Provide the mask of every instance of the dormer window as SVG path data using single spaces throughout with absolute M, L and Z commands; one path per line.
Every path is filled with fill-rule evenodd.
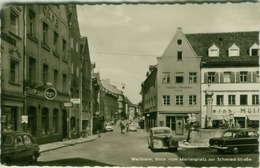
M 219 48 L 214 44 L 208 49 L 208 53 L 209 57 L 219 57 Z
M 255 43 L 253 46 L 251 46 L 249 51 L 250 53 L 249 52 L 250 56 L 259 56 L 259 45 Z
M 240 50 L 236 44 L 233 44 L 229 49 L 229 54 L 230 58 L 232 56 L 239 56 Z

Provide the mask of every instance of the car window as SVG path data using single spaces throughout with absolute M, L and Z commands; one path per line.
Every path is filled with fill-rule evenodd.
M 13 139 L 13 137 L 11 136 L 5 136 L 5 134 L 2 138 L 2 144 L 5 145 L 12 145 Z
M 161 134 L 170 134 L 170 130 L 161 129 L 159 130 L 154 130 L 154 134 L 156 135 Z
M 248 137 L 258 137 L 258 134 L 256 132 L 250 131 L 248 133 Z
M 245 134 L 245 132 L 241 132 L 237 133 L 236 137 L 238 138 L 242 138 L 246 137 Z
M 222 137 L 229 138 L 234 138 L 235 137 L 235 133 L 233 132 L 232 132 L 226 131 L 228 132 L 224 132 L 222 135 Z
M 25 135 L 23 136 L 24 142 L 25 145 L 29 145 L 33 143 L 32 142 L 29 136 L 27 135 Z
M 23 145 L 23 141 L 21 136 L 16 136 L 14 140 L 14 146 L 19 147 L 17 146 L 22 146 Z

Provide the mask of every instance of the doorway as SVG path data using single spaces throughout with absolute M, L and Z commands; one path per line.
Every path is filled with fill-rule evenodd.
M 183 135 L 183 119 L 178 117 L 176 119 L 176 135 Z

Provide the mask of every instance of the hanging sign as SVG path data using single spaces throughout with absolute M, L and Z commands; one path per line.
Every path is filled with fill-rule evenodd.
M 44 92 L 45 98 L 49 100 L 53 100 L 57 95 L 57 93 L 55 89 L 53 88 L 47 88 Z
M 21 123 L 28 123 L 28 116 L 22 115 L 21 118 Z

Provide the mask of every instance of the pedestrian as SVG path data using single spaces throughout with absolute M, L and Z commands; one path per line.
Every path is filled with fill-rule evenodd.
M 127 123 L 126 126 L 126 131 L 129 132 L 129 123 Z
M 121 126 L 121 133 L 124 134 L 124 132 L 125 126 L 122 122 L 120 128 Z

